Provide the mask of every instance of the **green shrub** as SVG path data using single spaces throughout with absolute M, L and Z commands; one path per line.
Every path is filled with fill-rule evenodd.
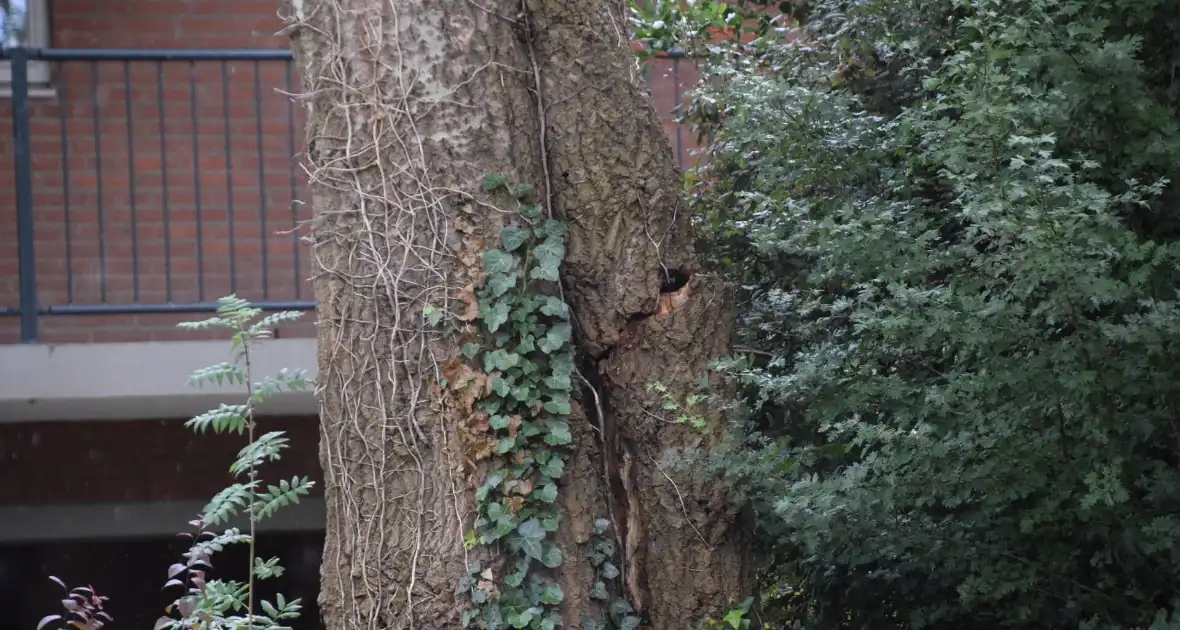
M 809 628 L 1180 628 L 1172 612 L 1180 602 L 1180 406 L 1177 208 L 1180 161 L 1179 83 L 1180 47 L 1175 3 L 1161 0 L 817 0 L 796 5 L 805 27 L 796 40 L 770 28 L 748 46 L 714 45 L 706 85 L 696 93 L 689 117 L 712 142 L 694 194 L 705 252 L 744 286 L 743 346 L 758 349 L 721 365 L 745 387 L 751 413 L 738 457 L 729 458 L 727 473 L 747 493 L 768 546 L 766 575 L 776 594 L 762 603 L 764 612 Z

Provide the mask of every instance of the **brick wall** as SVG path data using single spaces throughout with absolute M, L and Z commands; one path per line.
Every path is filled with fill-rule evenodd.
M 310 300 L 308 253 L 291 232 L 298 221 L 309 219 L 309 207 L 297 203 L 305 191 L 294 158 L 302 144 L 302 114 L 277 89 L 298 88 L 289 62 L 80 62 L 54 64 L 54 95 L 31 101 L 31 120 L 38 301 L 43 306 L 209 302 L 232 291 L 257 302 Z M 101 4 L 86 0 L 51 0 L 53 48 L 283 49 L 289 42 L 273 34 L 279 25 L 275 0 L 133 0 Z M 181 339 L 195 336 L 175 329 L 175 323 L 193 315 L 106 315 L 46 315 L 39 320 L 41 342 L 54 343 Z M 697 78 L 691 62 L 664 60 L 653 63 L 648 74 L 658 110 L 667 113 Z M 16 234 L 10 100 L 0 100 L 0 223 Z M 16 307 L 19 301 L 16 238 L 0 239 L 0 307 Z M 669 115 L 666 126 L 685 163 L 694 144 L 687 130 L 681 133 Z M 1 318 L 0 344 L 17 340 L 17 319 Z M 283 333 L 289 336 L 310 334 L 311 316 Z

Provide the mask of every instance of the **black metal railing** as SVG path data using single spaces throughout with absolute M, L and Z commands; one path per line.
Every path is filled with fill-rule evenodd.
M 12 48 L 0 50 L 0 59 L 11 63 L 11 117 L 0 116 L 0 223 L 16 226 L 16 284 L 3 279 L 4 260 L 0 260 L 0 316 L 19 317 L 21 342 L 37 342 L 39 317 L 57 315 L 192 313 L 214 311 L 217 297 L 238 292 L 265 309 L 312 309 L 308 261 L 299 244 L 297 228 L 306 217 L 297 199 L 304 182 L 297 165 L 302 112 L 288 96 L 296 91 L 291 52 L 282 50 L 86 50 Z M 685 72 L 680 55 L 670 55 L 645 66 L 657 106 L 665 112 L 681 100 Z M 686 132 L 677 124 L 670 128 L 677 159 L 686 163 Z M 11 133 L 3 133 L 4 118 L 12 119 Z M 48 69 L 49 85 L 30 80 L 44 78 Z M 4 175 L 12 174 L 11 186 L 5 186 Z
M 215 310 L 220 295 L 241 292 L 265 309 L 309 309 L 315 306 L 306 283 L 307 262 L 299 247 L 297 228 L 302 219 L 296 193 L 303 183 L 297 167 L 299 111 L 287 95 L 295 91 L 291 53 L 280 50 L 42 50 L 16 48 L 0 51 L 0 58 L 11 63 L 11 132 L 11 150 L 0 154 L 0 166 L 11 155 L 12 187 L 0 186 L 0 217 L 16 221 L 17 287 L 0 285 L 0 315 L 20 317 L 20 341 L 36 342 L 40 315 L 191 313 Z M 32 64 L 49 66 L 50 86 L 30 82 Z

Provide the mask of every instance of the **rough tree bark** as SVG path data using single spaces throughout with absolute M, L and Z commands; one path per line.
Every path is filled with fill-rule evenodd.
M 677 465 L 678 454 L 710 441 L 698 431 L 660 418 L 660 401 L 644 389 L 655 380 L 684 394 L 707 372 L 707 362 L 727 351 L 733 297 L 725 285 L 696 271 L 678 167 L 631 50 L 625 3 L 613 0 L 292 0 L 287 16 L 309 108 L 308 145 L 318 309 L 321 446 L 329 520 L 322 575 L 321 611 L 329 629 L 457 628 L 460 605 L 452 592 L 465 567 L 464 533 L 471 528 L 477 471 L 464 456 L 461 412 L 440 393 L 439 374 L 459 353 L 456 343 L 423 323 L 424 307 L 462 310 L 462 291 L 481 282 L 479 255 L 497 240 L 506 216 L 480 188 L 486 173 L 505 173 L 511 181 L 536 183 L 547 210 L 569 223 L 568 252 L 561 271 L 564 296 L 571 305 L 585 399 L 571 411 L 575 452 L 567 465 L 558 500 L 566 515 L 557 536 L 569 561 L 559 570 L 565 593 L 562 611 L 568 628 L 596 606 L 587 596 L 595 578 L 584 553 L 594 519 L 611 516 L 624 550 L 623 579 L 628 597 L 651 629 L 684 630 L 749 594 L 749 570 L 738 516 L 717 486 Z

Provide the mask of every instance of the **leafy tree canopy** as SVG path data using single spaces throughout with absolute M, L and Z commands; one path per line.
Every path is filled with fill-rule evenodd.
M 750 413 L 725 470 L 750 500 L 769 550 L 763 618 L 803 628 L 1081 628 L 1095 630 L 1180 628 L 1180 355 L 1178 182 L 1180 178 L 1180 37 L 1175 0 L 816 0 L 781 5 L 801 26 L 763 16 L 743 43 L 703 43 L 709 74 L 686 115 L 710 140 L 709 154 L 693 190 L 702 240 L 715 266 L 742 282 L 747 300 L 741 333 L 750 353 L 720 366 L 743 385 Z M 724 11 L 657 9 L 635 13 L 641 36 L 662 47 L 675 38 L 669 16 L 688 24 L 695 15 L 717 29 L 742 23 Z M 703 33 L 700 22 L 680 32 Z

